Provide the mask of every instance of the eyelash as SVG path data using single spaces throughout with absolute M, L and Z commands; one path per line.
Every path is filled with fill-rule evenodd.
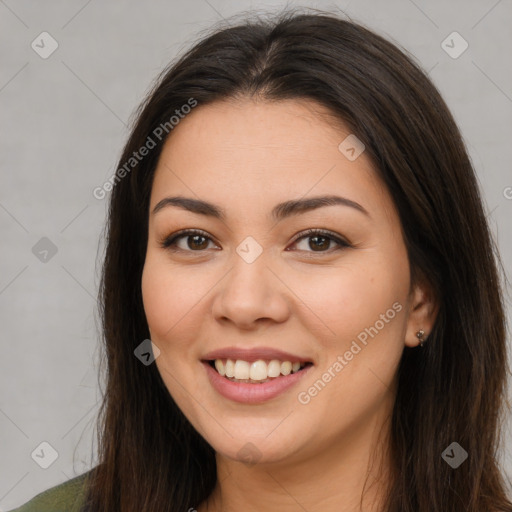
M 315 254 L 329 254 L 336 251 L 352 247 L 352 245 L 330 231 L 317 229 L 309 229 L 303 232 L 302 232 L 293 240 L 293 245 L 304 238 L 309 238 L 315 236 L 321 236 L 330 239 L 339 245 L 334 251 L 330 250 L 324 251 L 305 251 Z M 161 248 L 176 252 L 182 252 L 197 253 L 204 252 L 206 249 L 194 251 L 181 249 L 176 247 L 176 242 L 181 238 L 185 238 L 189 236 L 198 235 L 208 239 L 213 242 L 212 238 L 204 231 L 196 229 L 192 229 L 188 230 L 183 230 L 167 237 L 160 242 L 160 246 Z

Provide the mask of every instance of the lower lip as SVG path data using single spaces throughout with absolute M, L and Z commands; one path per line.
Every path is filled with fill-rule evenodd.
M 213 368 L 208 363 L 203 361 L 210 382 L 216 391 L 224 397 L 239 403 L 248 403 L 253 404 L 265 402 L 285 392 L 293 386 L 309 372 L 313 365 L 308 365 L 299 372 L 280 377 L 264 383 L 258 384 L 253 384 L 237 382 L 233 382 L 222 376 Z

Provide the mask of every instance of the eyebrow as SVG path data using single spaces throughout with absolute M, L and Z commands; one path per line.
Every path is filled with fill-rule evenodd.
M 276 221 L 280 221 L 291 216 L 297 215 L 323 207 L 338 205 L 350 207 L 370 217 L 368 211 L 358 203 L 350 199 L 334 195 L 320 196 L 296 200 L 291 200 L 280 203 L 274 207 L 271 213 L 271 217 Z M 174 206 L 198 214 L 213 217 L 223 221 L 226 219 L 226 214 L 223 209 L 211 203 L 197 199 L 175 196 L 177 197 L 167 197 L 158 202 L 152 212 L 153 215 L 165 208 L 170 206 Z

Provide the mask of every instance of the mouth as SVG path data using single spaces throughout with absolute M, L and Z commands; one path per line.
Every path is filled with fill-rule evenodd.
M 310 361 L 292 361 L 273 359 L 259 359 L 255 361 L 248 361 L 241 359 L 231 359 L 219 359 L 203 360 L 202 362 L 207 364 L 221 376 L 230 382 L 259 385 L 279 379 L 303 371 L 314 364 Z

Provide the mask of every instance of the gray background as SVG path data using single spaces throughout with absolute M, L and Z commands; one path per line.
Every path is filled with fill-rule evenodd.
M 219 20 L 248 9 L 279 9 L 285 2 L 258 2 L 226 0 L 191 0 L 187 3 L 158 1 L 149 2 L 84 0 L 39 2 L 0 0 L 0 108 L 1 152 L 0 223 L 3 243 L 0 259 L 0 302 L 2 338 L 0 365 L 0 439 L 1 443 L 0 510 L 10 510 L 42 491 L 84 472 L 96 464 L 94 422 L 99 404 L 96 297 L 102 246 L 100 242 L 107 201 L 94 199 L 91 191 L 113 173 L 126 136 L 128 120 L 158 72 L 196 39 L 197 34 Z M 510 164 L 512 148 L 512 66 L 507 58 L 512 44 L 512 4 L 510 0 L 451 1 L 367 0 L 331 2 L 287 2 L 291 6 L 298 5 L 343 11 L 411 52 L 438 86 L 460 126 L 480 180 L 491 224 L 509 277 L 512 251 L 511 223 L 512 197 Z M 470 44 L 467 50 L 455 60 L 445 52 L 440 43 L 455 30 Z M 46 440 L 59 454 L 48 470 L 40 467 L 30 455 Z M 44 60 L 30 46 L 46 30 L 60 45 L 53 54 Z M 512 477 L 512 429 L 507 428 L 502 458 L 507 474 Z M 45 236 L 56 248 L 58 253 L 38 254 L 34 247 Z

